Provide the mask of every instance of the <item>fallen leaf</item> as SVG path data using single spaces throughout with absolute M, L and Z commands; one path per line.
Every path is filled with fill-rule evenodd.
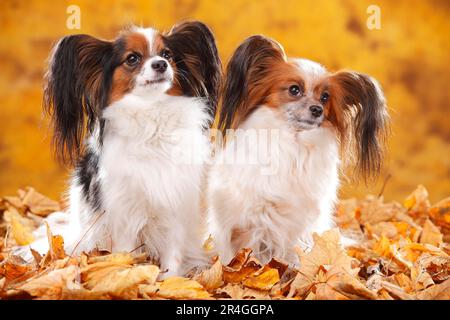
M 222 276 L 223 278 L 222 264 L 219 258 L 217 260 L 210 269 L 205 270 L 195 277 L 194 280 L 195 280 L 200 283 L 203 287 L 207 289 L 208 291 L 216 289 L 223 285 L 223 283 Z
M 449 279 L 444 282 L 440 284 L 432 286 L 424 290 L 419 292 L 416 294 L 416 298 L 420 300 L 449 300 L 450 298 L 450 279 Z
M 8 210 L 4 212 L 4 219 L 10 223 L 11 227 L 11 232 L 16 243 L 20 246 L 24 246 L 29 244 L 34 241 L 34 237 L 32 233 L 33 227 L 33 223 L 29 220 L 20 215 L 17 210 L 13 208 L 9 208 Z
M 423 185 L 419 185 L 404 201 L 404 206 L 409 210 L 415 212 L 426 212 L 426 211 L 430 206 L 430 204 L 428 198 L 428 192 Z
M 210 298 L 210 295 L 201 284 L 196 281 L 181 277 L 170 277 L 161 282 L 157 282 L 156 285 L 144 285 L 139 287 L 140 294 L 144 294 L 150 297 L 155 296 L 171 299 L 206 299 Z
M 96 264 L 90 265 L 82 270 L 83 286 L 93 292 L 108 294 L 117 298 L 137 298 L 138 290 L 138 285 L 145 283 L 150 285 L 154 284 L 159 273 L 159 267 L 152 265 L 147 265 L 129 266 L 120 264 L 116 265 L 114 264 L 106 265 L 102 262 Z
M 54 260 L 62 259 L 66 256 L 64 248 L 64 239 L 59 235 L 53 236 L 53 235 L 47 222 L 45 222 L 47 233 L 47 237 L 49 245 L 49 249 L 50 255 L 53 261 Z
M 53 212 L 61 210 L 61 208 L 58 202 L 52 200 L 36 191 L 33 187 L 28 187 L 25 189 L 26 193 L 23 197 L 22 200 L 23 205 L 27 206 L 31 212 L 37 215 L 44 217 Z
M 254 274 L 248 277 L 243 281 L 243 285 L 250 288 L 260 290 L 267 291 L 271 289 L 280 279 L 279 274 L 277 269 L 272 268 L 268 266 L 264 266 L 263 268 Z
M 250 288 L 243 287 L 239 285 L 235 284 L 227 284 L 226 286 L 216 291 L 220 294 L 225 294 L 230 298 L 234 300 L 252 299 L 261 300 L 266 300 L 270 299 L 270 297 L 268 293 L 264 291 L 255 290 Z
M 79 269 L 75 266 L 71 265 L 66 268 L 51 271 L 42 276 L 31 279 L 15 289 L 25 291 L 31 295 L 39 298 L 40 299 L 63 299 L 63 292 L 67 290 L 77 289 L 81 288 L 79 284 L 75 282 L 76 278 L 79 276 Z
M 428 219 L 427 219 L 424 224 L 421 236 L 420 237 L 420 243 L 427 243 L 432 245 L 438 247 L 443 243 L 443 236 L 437 227 Z

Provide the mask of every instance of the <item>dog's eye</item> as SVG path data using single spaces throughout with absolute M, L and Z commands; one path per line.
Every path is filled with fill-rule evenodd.
M 301 90 L 299 86 L 297 85 L 293 85 L 291 86 L 290 86 L 288 90 L 289 90 L 290 95 L 295 96 L 297 96 L 301 94 Z
M 320 98 L 321 103 L 324 104 L 329 100 L 329 94 L 325 92 L 323 93 L 322 94 Z
M 160 55 L 163 58 L 167 60 L 170 60 L 172 58 L 171 54 L 169 50 L 166 49 L 162 51 Z
M 129 54 L 126 59 L 126 64 L 130 66 L 134 66 L 138 64 L 140 62 L 141 58 L 139 55 L 132 53 L 133 54 Z

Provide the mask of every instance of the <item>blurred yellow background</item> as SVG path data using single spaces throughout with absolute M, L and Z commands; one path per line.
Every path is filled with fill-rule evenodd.
M 141 1 L 135 0 L 117 1 L 97 0 L 75 1 L 53 1 L 33 0 L 13 1 L 1 0 L 0 8 L 0 195 L 14 194 L 18 187 L 29 185 L 54 198 L 59 197 L 65 189 L 69 171 L 56 163 L 50 152 L 48 123 L 41 113 L 42 79 L 49 51 L 57 39 L 67 34 L 84 33 L 107 39 L 113 38 L 123 26 L 132 23 L 164 29 L 183 19 L 198 19 L 208 24 L 215 33 L 222 59 L 226 62 L 237 45 L 247 36 L 257 33 L 273 37 L 283 44 L 288 55 L 294 57 L 306 57 L 324 64 L 328 69 L 337 70 L 341 68 L 352 69 L 369 74 L 378 79 L 384 88 L 391 111 L 392 121 L 392 136 L 389 141 L 389 156 L 386 172 L 393 174 L 384 191 L 386 199 L 402 199 L 419 184 L 424 184 L 430 192 L 433 202 L 450 194 L 450 151 L 449 100 L 450 66 L 449 62 L 450 44 L 450 4 L 449 0 L 418 1 L 392 1 L 388 0 L 352 1 L 310 0 L 300 1 L 245 1 L 235 0 L 197 1 L 193 0 L 161 1 Z M 370 186 L 345 184 L 341 196 L 360 195 L 368 192 L 379 193 L 383 178 L 378 183 Z M 81 8 L 81 30 L 66 29 L 67 7 L 74 4 Z M 369 30 L 365 24 L 369 16 L 366 10 L 373 3 L 381 8 L 381 30 Z

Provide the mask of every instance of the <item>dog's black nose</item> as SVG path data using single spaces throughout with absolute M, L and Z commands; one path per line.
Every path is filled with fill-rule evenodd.
M 323 108 L 322 107 L 317 105 L 310 106 L 310 110 L 312 115 L 317 118 L 321 116 L 323 112 Z
M 152 63 L 151 66 L 155 71 L 161 73 L 165 72 L 167 68 L 167 64 L 166 61 L 162 60 L 159 60 Z

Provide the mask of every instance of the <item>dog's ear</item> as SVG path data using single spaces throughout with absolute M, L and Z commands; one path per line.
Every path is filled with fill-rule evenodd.
M 44 100 L 44 108 L 51 116 L 54 133 L 53 142 L 57 157 L 61 160 L 74 163 L 82 152 L 82 140 L 86 130 L 92 131 L 102 109 L 107 105 L 111 86 L 112 76 L 106 76 L 107 72 L 112 73 L 113 67 L 111 58 L 113 54 L 113 43 L 97 39 L 88 35 L 75 35 L 65 37 L 56 45 L 50 58 L 49 69 L 45 77 Z
M 217 126 L 224 134 L 227 129 L 236 128 L 248 115 L 254 108 L 264 101 L 254 100 L 266 95 L 260 90 L 266 90 L 264 84 L 275 64 L 285 62 L 286 58 L 283 50 L 280 44 L 273 40 L 260 35 L 255 35 L 247 39 L 236 49 L 227 66 L 222 94 L 221 107 Z
M 355 72 L 340 71 L 331 76 L 331 86 L 332 94 L 337 101 L 334 107 L 337 114 L 341 114 L 341 118 L 347 123 L 346 128 L 353 131 L 349 133 L 349 139 L 356 155 L 356 159 L 358 171 L 362 175 L 366 182 L 370 178 L 375 177 L 381 172 L 386 136 L 387 136 L 389 119 L 385 98 L 382 89 L 376 80 L 367 75 Z
M 213 117 L 217 106 L 219 91 L 221 85 L 222 73 L 221 61 L 218 52 L 215 39 L 211 30 L 204 24 L 198 21 L 191 21 L 189 22 L 184 22 L 173 27 L 169 33 L 164 37 L 166 46 L 172 51 L 174 61 L 176 65 L 177 79 L 183 94 L 188 96 L 201 97 L 206 99 L 208 104 L 208 112 Z

